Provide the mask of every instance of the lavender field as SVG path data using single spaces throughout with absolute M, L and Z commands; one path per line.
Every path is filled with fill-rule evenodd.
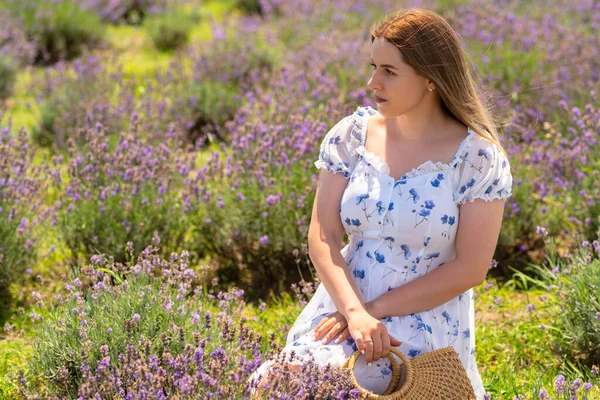
M 420 6 L 444 15 L 461 37 L 482 97 L 496 116 L 514 177 L 513 194 L 507 201 L 498 245 L 485 283 L 476 288 L 477 363 L 489 399 L 600 399 L 600 43 L 600 2 L 594 0 L 533 2 L 477 0 L 399 1 L 369 0 L 0 0 L 0 328 L 0 399 L 249 399 L 249 375 L 284 346 L 287 332 L 320 283 L 307 252 L 307 235 L 319 172 L 314 166 L 321 140 L 334 124 L 361 106 L 377 107 L 366 85 L 371 73 L 369 26 L 401 7 Z M 286 372 L 265 399 L 353 399 L 359 394 L 343 370 L 308 365 L 303 373 Z

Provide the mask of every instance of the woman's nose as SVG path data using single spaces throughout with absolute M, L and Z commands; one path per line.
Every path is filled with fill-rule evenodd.
M 379 91 L 381 90 L 381 86 L 375 76 L 377 74 L 372 74 L 367 84 L 367 85 L 370 90 Z

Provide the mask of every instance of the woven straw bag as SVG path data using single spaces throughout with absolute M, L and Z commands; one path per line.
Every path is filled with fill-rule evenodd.
M 350 376 L 355 386 L 360 389 L 361 393 L 359 398 L 369 400 L 432 400 L 436 399 L 455 400 L 476 400 L 473 388 L 458 355 L 453 347 L 449 346 L 444 348 L 425 353 L 410 360 L 398 349 L 391 347 L 388 356 L 392 365 L 392 379 L 384 394 L 377 394 L 361 387 L 356 380 L 354 373 L 355 362 L 361 354 L 359 350 L 355 352 L 346 360 L 343 367 L 350 369 Z M 401 379 L 402 365 L 404 372 L 404 383 L 398 388 Z M 396 354 L 404 363 L 399 365 L 392 353 Z

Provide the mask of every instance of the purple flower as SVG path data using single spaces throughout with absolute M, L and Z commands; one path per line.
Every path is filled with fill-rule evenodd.
M 560 374 L 556 376 L 555 380 L 554 389 L 557 394 L 559 394 L 563 393 L 566 386 L 566 378 L 561 374 Z
M 136 313 L 132 317 L 132 321 L 135 323 L 139 322 L 141 317 L 140 316 L 140 315 Z
M 544 227 L 538 226 L 537 225 L 536 232 L 536 233 L 544 238 L 548 236 L 548 232 L 547 231 Z
M 267 244 L 269 240 L 268 235 L 263 235 L 265 236 L 261 237 L 259 241 L 262 246 L 263 244 L 263 246 Z

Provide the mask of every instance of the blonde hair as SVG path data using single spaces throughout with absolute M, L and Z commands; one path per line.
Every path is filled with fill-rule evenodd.
M 415 69 L 418 74 L 432 80 L 442 100 L 442 109 L 450 116 L 466 125 L 479 135 L 497 145 L 506 157 L 506 152 L 501 143 L 491 112 L 483 103 L 475 86 L 470 69 L 462 50 L 459 36 L 445 19 L 433 11 L 420 8 L 410 8 L 398 11 L 387 16 L 383 22 L 375 23 L 370 29 L 372 43 L 377 38 L 384 38 L 398 48 L 405 62 Z

